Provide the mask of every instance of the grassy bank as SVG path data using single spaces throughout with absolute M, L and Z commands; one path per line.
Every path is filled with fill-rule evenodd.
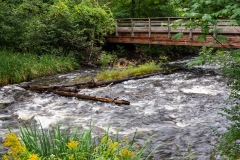
M 41 56 L 34 54 L 28 54 L 30 53 L 24 54 L 14 53 L 14 52 L 3 50 L 4 51 L 0 51 L 0 85 L 4 85 L 14 83 L 18 83 L 20 82 L 29 80 L 37 77 L 50 75 L 52 74 L 70 71 L 78 67 L 78 65 L 74 59 L 74 58 L 70 56 L 64 57 L 65 56 L 45 55 L 41 55 Z
M 119 140 L 118 135 L 114 137 L 110 137 L 107 131 L 104 135 L 93 136 L 91 126 L 88 130 L 83 130 L 75 129 L 73 132 L 69 133 L 69 131 L 60 129 L 60 125 L 54 128 L 49 130 L 39 129 L 34 125 L 33 127 L 20 127 L 20 136 L 12 132 L 8 133 L 3 141 L 3 145 L 8 148 L 8 152 L 3 157 L 4 160 L 12 159 L 27 160 L 56 160 L 60 159 L 65 160 L 138 160 L 143 159 L 143 154 L 145 151 L 147 142 L 141 147 L 126 138 Z M 150 156 L 148 154 L 147 160 Z
M 138 76 L 146 74 L 149 74 L 160 71 L 160 65 L 159 65 L 154 62 L 148 62 L 150 63 L 146 63 L 137 67 L 130 67 L 123 69 L 116 69 L 118 68 L 111 70 L 106 70 L 97 74 L 96 79 L 97 80 L 109 80 L 121 78 L 133 76 Z

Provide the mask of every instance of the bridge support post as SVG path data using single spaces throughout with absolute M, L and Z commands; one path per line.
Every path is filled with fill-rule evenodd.
M 192 26 L 190 26 L 189 39 L 192 40 L 193 40 L 193 39 Z
M 171 22 L 170 18 L 168 18 L 168 38 L 171 38 L 171 28 L 170 24 Z
M 151 37 L 151 19 L 149 17 L 149 37 Z
M 115 20 L 115 35 L 118 36 L 118 20 Z
M 134 22 L 132 18 L 131 21 L 131 37 L 134 37 Z
M 217 32 L 216 31 L 217 27 L 218 26 L 214 25 L 213 30 L 213 38 L 216 38 L 217 36 Z

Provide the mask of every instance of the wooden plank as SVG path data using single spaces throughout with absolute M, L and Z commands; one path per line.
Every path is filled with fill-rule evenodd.
M 202 33 L 201 28 L 192 28 L 192 31 L 189 29 L 184 28 L 186 27 L 179 27 L 176 29 L 170 29 L 167 27 L 155 27 L 151 26 L 151 30 L 152 32 L 169 33 L 169 29 L 171 33 L 180 33 L 178 32 L 188 33 L 192 32 L 194 34 L 197 33 Z M 118 25 L 118 33 L 125 32 L 132 32 L 133 29 L 135 33 L 136 32 L 144 32 L 148 33 L 149 31 L 149 26 L 139 27 L 133 27 L 135 28 L 129 27 L 119 27 Z M 236 34 L 240 35 L 240 27 L 238 26 L 234 26 L 230 27 L 217 27 L 221 29 L 220 32 L 220 34 Z M 210 29 L 210 31 L 211 33 L 213 29 Z
M 193 35 L 193 39 L 191 41 L 188 34 L 182 35 L 184 36 L 177 41 L 168 38 L 168 34 L 166 34 L 152 33 L 150 38 L 147 34 L 144 34 L 136 33 L 134 37 L 132 37 L 128 34 L 129 35 L 124 34 L 118 37 L 108 37 L 108 42 L 115 43 L 127 43 L 146 44 L 154 44 L 171 45 L 190 46 L 201 46 L 206 45 L 210 46 L 212 45 L 213 37 L 212 35 L 208 35 L 206 41 L 202 42 L 202 43 L 198 41 L 198 35 Z M 240 48 L 240 37 L 238 36 L 230 35 L 232 36 L 228 36 L 228 41 L 225 43 L 223 43 L 224 46 L 228 48 Z M 217 47 L 222 47 L 222 45 L 218 43 L 213 46 Z

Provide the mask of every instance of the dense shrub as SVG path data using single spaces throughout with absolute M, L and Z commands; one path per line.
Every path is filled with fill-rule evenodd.
M 98 49 L 104 41 L 104 36 L 111 32 L 113 27 L 113 21 L 112 14 L 107 7 L 100 7 L 96 1 L 90 0 L 76 0 L 72 1 L 62 0 L 53 1 L 49 0 L 44 1 L 40 0 L 31 0 L 33 1 L 24 0 L 22 1 L 0 1 L 0 45 L 2 46 L 14 48 L 20 50 L 38 53 L 38 54 L 45 53 L 73 53 L 78 55 L 78 57 L 90 60 L 93 56 L 98 54 Z

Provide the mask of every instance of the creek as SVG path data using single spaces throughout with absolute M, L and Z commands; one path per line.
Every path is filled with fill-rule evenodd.
M 63 97 L 52 94 L 42 93 L 36 93 L 22 89 L 17 85 L 9 85 L 0 88 L 0 142 L 10 127 L 12 131 L 18 131 L 18 122 L 35 120 L 40 121 L 45 129 L 59 123 L 66 127 L 73 128 L 77 126 L 87 127 L 92 123 L 94 134 L 103 133 L 110 125 L 110 132 L 114 134 L 120 129 L 120 136 L 127 136 L 131 138 L 137 130 L 136 142 L 142 144 L 150 137 L 149 150 L 159 146 L 153 154 L 152 159 L 159 160 L 172 160 L 183 159 L 189 155 L 196 154 L 195 159 L 203 160 L 209 158 L 213 152 L 216 141 L 214 130 L 222 131 L 226 130 L 227 123 L 226 119 L 218 114 L 225 105 L 230 93 L 230 89 L 227 85 L 227 79 L 219 74 L 211 74 L 216 72 L 217 68 L 210 66 L 203 66 L 198 68 L 194 68 L 189 71 L 181 71 L 166 75 L 158 75 L 147 78 L 136 80 L 131 80 L 115 85 L 93 89 L 83 89 L 79 92 L 99 96 L 106 96 L 126 100 L 132 103 L 128 106 L 120 106 L 113 104 L 89 101 Z M 37 85 L 49 84 L 54 85 L 59 84 L 63 84 L 77 77 L 95 73 L 97 71 L 84 69 L 65 74 L 61 74 L 37 79 L 27 83 Z M 173 64 L 183 65 L 186 61 L 178 61 Z

